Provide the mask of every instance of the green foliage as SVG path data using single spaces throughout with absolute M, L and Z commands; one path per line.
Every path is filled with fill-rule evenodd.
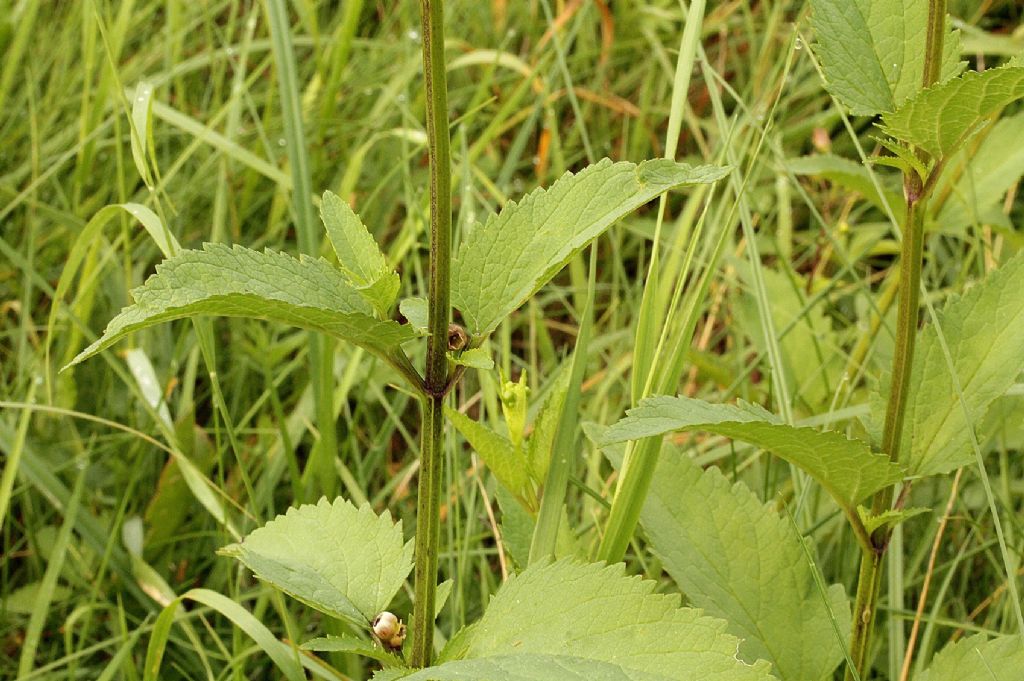
M 410 325 L 418 331 L 425 334 L 427 330 L 428 320 L 428 301 L 424 298 L 404 298 L 399 305 L 399 309 L 402 315 L 406 317 Z
M 779 345 L 781 362 L 794 404 L 800 406 L 805 413 L 813 413 L 818 405 L 827 403 L 839 382 L 843 368 L 841 358 L 836 350 L 838 344 L 823 305 L 808 306 L 807 297 L 801 293 L 807 289 L 807 283 L 800 274 L 781 267 L 777 270 L 763 270 L 762 281 L 766 295 L 771 302 L 770 313 L 779 337 L 773 341 Z M 768 344 L 761 329 L 758 307 L 755 298 L 740 291 L 736 297 L 735 314 L 761 354 L 768 355 Z M 747 291 L 754 290 L 757 284 L 751 268 L 744 263 L 738 263 L 737 270 Z
M 304 681 L 305 676 L 294 648 L 278 639 L 265 625 L 250 612 L 228 597 L 211 590 L 199 588 L 190 590 L 170 602 L 161 612 L 154 623 L 147 648 L 143 681 L 158 681 L 161 677 L 160 668 L 172 627 L 179 620 L 178 609 L 184 600 L 194 601 L 215 611 L 229 620 L 249 637 L 274 663 L 287 681 Z M 194 638 L 195 634 L 187 623 L 183 624 Z
M 884 177 L 876 177 L 882 191 L 881 195 L 873 182 L 870 172 L 864 165 L 839 156 L 823 154 L 789 160 L 786 165 L 794 174 L 819 176 L 843 188 L 860 194 L 866 200 L 883 212 L 886 205 L 897 214 L 903 210 L 903 199 L 896 187 L 893 187 Z
M 452 424 L 470 444 L 501 484 L 528 508 L 533 508 L 535 502 L 525 449 L 521 444 L 515 444 L 505 437 L 481 423 L 454 409 L 446 408 L 445 413 Z
M 482 348 L 471 348 L 469 349 L 455 353 L 449 353 L 450 358 L 457 365 L 484 370 L 490 370 L 494 368 L 494 361 L 488 352 Z
M 857 503 L 874 492 L 902 479 L 901 470 L 883 455 L 873 454 L 868 444 L 834 432 L 795 427 L 781 423 L 778 418 L 758 406 L 746 403 L 735 405 L 717 405 L 686 397 L 655 396 L 644 400 L 604 434 L 602 445 L 661 435 L 675 431 L 703 431 L 749 442 L 774 454 L 801 468 L 825 488 L 849 515 L 853 515 Z
M 301 649 L 318 652 L 329 652 L 352 653 L 375 660 L 383 664 L 385 668 L 402 666 L 402 659 L 394 654 L 385 650 L 378 644 L 368 639 L 359 638 L 352 636 L 331 636 L 316 638 L 302 644 Z
M 896 509 L 890 509 L 879 514 L 875 515 L 863 507 L 859 506 L 857 510 L 866 532 L 870 535 L 880 528 L 892 528 L 902 523 L 911 518 L 929 512 L 930 509 L 917 507 Z
M 736 658 L 738 640 L 725 632 L 725 622 L 701 615 L 697 610 L 679 607 L 679 596 L 654 593 L 656 583 L 625 575 L 623 565 L 606 566 L 565 560 L 553 563 L 539 563 L 509 579 L 495 595 L 481 619 L 451 640 L 438 662 L 490 660 L 493 664 L 522 655 L 565 656 L 617 666 L 624 676 L 600 678 L 646 678 L 627 674 L 651 674 L 680 681 L 714 678 L 725 681 L 768 680 L 768 665 L 762 662 L 749 666 Z M 548 674 L 537 679 L 559 678 Z M 420 678 L 434 678 L 429 672 Z
M 893 137 L 921 148 L 937 159 L 944 159 L 956 151 L 989 120 L 1007 105 L 1024 96 L 1024 67 L 1004 67 L 981 72 L 969 71 L 960 77 L 934 86 L 923 91 L 883 118 L 881 129 Z
M 812 24 L 817 40 L 816 47 L 829 91 L 855 115 L 873 115 L 894 110 L 920 90 L 924 63 L 928 3 L 918 0 L 811 0 Z M 941 81 L 955 76 L 961 68 L 958 32 L 949 32 L 945 38 Z
M 338 499 L 331 503 L 322 498 L 317 504 L 294 508 L 250 534 L 240 543 L 224 547 L 219 553 L 239 559 L 260 578 L 306 604 L 329 615 L 365 625 L 387 606 L 401 587 L 412 567 L 412 544 L 403 542 L 401 524 L 392 522 L 389 512 L 378 516 L 365 504 L 358 508 L 346 500 Z
M 511 202 L 482 225 L 477 225 L 462 244 L 452 264 L 452 303 L 461 312 L 470 332 L 476 336 L 486 336 L 548 281 L 578 252 L 617 221 L 671 188 L 714 182 L 724 176 L 729 170 L 713 166 L 692 167 L 664 160 L 647 161 L 638 165 L 626 162 L 613 163 L 605 159 L 575 174 L 567 173 L 547 189 L 536 189 L 518 203 Z
M 1002 636 L 989 640 L 983 635 L 977 635 L 959 641 L 946 647 L 936 655 L 928 669 L 920 675 L 914 681 L 1011 681 L 1019 677 L 1024 665 L 1024 634 Z
M 961 234 L 966 226 L 988 223 L 1012 230 L 1010 219 L 1003 211 L 1004 198 L 1008 190 L 1015 185 L 1024 172 L 1024 146 L 1018 142 L 1024 138 L 1024 114 L 1018 114 L 998 121 L 982 134 L 979 145 L 969 144 L 948 163 L 950 172 L 944 173 L 936 192 L 936 197 L 945 199 L 935 219 L 935 228 L 945 233 Z
M 785 681 L 826 679 L 844 657 L 831 618 L 836 618 L 839 632 L 849 632 L 850 608 L 843 586 L 834 584 L 828 591 L 830 614 L 816 585 L 801 539 L 792 522 L 764 504 L 743 483 L 731 484 L 716 467 L 704 471 L 684 457 L 661 457 L 640 521 L 667 571 L 694 605 L 728 622 L 728 631 L 741 639 L 740 654 L 748 663 L 761 658 L 772 662 L 775 674 Z
M 522 654 L 487 657 L 482 659 L 456 660 L 415 672 L 408 670 L 404 673 L 379 673 L 373 677 L 373 681 L 390 681 L 395 678 L 407 681 L 493 681 L 497 679 L 504 681 L 669 681 L 680 677 L 642 672 L 634 669 L 627 669 L 612 663 L 558 654 Z
M 523 374 L 518 382 L 506 382 L 501 395 L 502 411 L 510 434 L 506 436 L 454 409 L 446 408 L 445 413 L 452 424 L 473 448 L 499 481 L 531 515 L 536 512 L 538 502 L 536 491 L 545 479 L 552 453 L 559 414 L 566 395 L 569 373 L 563 370 L 553 382 L 551 389 L 535 415 L 532 432 L 529 438 L 523 439 L 528 408 L 527 399 L 528 391 Z
M 389 265 L 376 242 L 360 219 L 346 202 L 332 192 L 325 192 L 322 197 L 321 216 L 334 251 L 344 273 L 354 287 L 362 293 L 380 315 L 385 316 L 394 303 L 400 284 L 399 277 Z
M 201 315 L 259 318 L 317 331 L 357 344 L 389 360 L 402 343 L 416 336 L 411 328 L 375 318 L 371 307 L 338 271 L 323 259 L 296 258 L 280 253 L 206 243 L 202 251 L 184 251 L 158 265 L 156 273 L 132 293 L 136 304 L 126 308 L 109 323 L 102 337 L 79 354 L 70 364 L 76 364 L 107 348 L 133 332 L 167 321 Z
M 901 447 L 910 476 L 923 476 L 947 472 L 974 461 L 968 429 L 980 427 L 990 406 L 1014 384 L 1024 367 L 1024 258 L 1024 254 L 1018 254 L 960 297 L 950 300 L 938 315 L 938 324 L 950 355 L 967 410 L 965 416 L 936 327 L 928 326 L 920 336 L 914 362 L 907 412 L 907 422 Z
M 399 271 L 402 298 L 428 292 L 426 135 L 416 2 L 382 14 L 367 1 L 42 3 L 23 0 L 0 12 L 0 117 L 6 144 L 0 155 L 0 440 L 3 573 L 0 678 L 369 678 L 447 679 L 676 679 L 559 649 L 521 653 L 510 624 L 501 654 L 445 661 L 421 673 L 371 642 L 362 610 L 346 606 L 355 627 L 281 595 L 214 551 L 236 531 L 330 485 L 418 527 L 416 412 L 428 308 L 423 297 L 403 300 L 404 327 L 392 323 Z M 794 422 L 837 428 L 861 416 L 891 351 L 896 239 L 884 203 L 902 230 L 905 210 L 900 178 L 883 164 L 927 176 L 933 159 L 861 119 L 842 125 L 846 100 L 889 113 L 919 96 L 925 0 L 812 0 L 814 30 L 802 21 L 807 3 L 605 3 L 529 3 L 446 0 L 451 111 L 454 243 L 487 241 L 475 232 L 530 219 L 486 215 L 598 157 L 634 160 L 659 156 L 735 165 L 735 186 L 664 194 L 664 215 L 651 204 L 598 243 L 592 285 L 577 253 L 569 271 L 540 282 L 575 245 L 534 247 L 509 300 L 473 293 L 501 320 L 492 342 L 447 354 L 457 376 L 446 405 L 476 416 L 507 446 L 517 438 L 514 462 L 533 505 L 541 492 L 557 513 L 556 557 L 589 556 L 603 535 L 615 477 L 604 459 L 577 441 L 579 423 L 615 421 L 641 392 L 665 322 L 663 360 L 679 345 L 686 389 L 717 401 L 778 399 L 777 369 L 785 374 Z M 774 676 L 809 680 L 834 661 L 837 641 L 819 592 L 826 590 L 845 635 L 845 608 L 834 584 L 855 585 L 857 546 L 831 501 L 814 482 L 792 498 L 788 466 L 714 435 L 678 436 L 699 458 L 683 460 L 668 442 L 626 568 L 718 619 L 741 660 L 771 659 Z M 911 679 L 1017 679 L 1019 639 L 960 642 L 927 661 L 955 628 L 1016 631 L 1010 597 L 969 618 L 981 596 L 1001 593 L 1018 567 L 998 564 L 993 527 L 1002 518 L 1012 553 L 1019 541 L 1012 510 L 1020 508 L 1024 394 L 1017 356 L 1002 345 L 1017 323 L 1009 284 L 996 305 L 958 325 L 973 360 L 954 358 L 962 384 L 991 363 L 1006 370 L 984 390 L 997 399 L 968 395 L 965 419 L 942 352 L 927 363 L 918 414 L 908 414 L 904 463 L 921 447 L 922 469 L 971 464 L 942 542 Z M 1020 248 L 1024 117 L 988 123 L 945 159 L 927 202 L 925 296 L 947 314 L 984 263 L 1009 261 Z M 467 473 L 467 452 L 447 441 L 441 483 L 440 584 L 436 636 L 447 639 L 477 620 L 500 587 L 496 543 L 503 542 L 511 570 L 527 566 L 536 519 L 490 466 Z M 148 329 L 93 361 L 38 385 L 36 377 L 73 359 L 160 261 L 207 241 L 324 255 L 285 303 L 246 298 L 238 278 L 258 259 L 260 284 L 286 282 L 298 260 L 258 252 L 225 269 L 213 262 L 203 269 L 204 315 L 231 309 L 285 324 L 199 320 Z M 863 679 L 899 679 L 900 631 L 916 601 L 936 519 L 929 513 L 887 549 L 903 573 L 882 578 L 884 600 Z M 1021 50 L 1016 3 L 948 0 L 967 56 L 990 70 Z M 324 353 L 287 323 L 316 329 L 326 313 L 369 344 L 328 343 Z M 486 370 L 492 357 L 506 373 L 528 372 L 534 392 L 526 404 L 501 401 L 504 383 Z M 553 372 L 572 351 L 579 371 L 562 429 Z M 852 521 L 882 536 L 916 509 L 869 514 L 860 503 Z M 555 203 L 555 237 L 584 242 L 577 205 Z M 619 578 L 581 618 L 596 625 L 622 609 Z M 948 479 L 915 482 L 909 502 L 943 508 Z M 615 645 L 677 644 L 675 620 L 638 642 L 614 629 Z M 550 459 L 568 472 L 568 488 L 541 486 Z M 943 81 L 955 76 L 960 38 L 948 33 Z M 529 245 L 517 234 L 495 242 L 494 262 Z M 705 43 L 709 58 L 687 59 L 682 28 Z M 970 451 L 970 428 L 978 437 L 995 502 Z M 410 622 L 409 589 L 403 586 L 388 608 Z M 394 366 L 405 352 L 407 386 L 393 390 Z M 935 353 L 937 340 L 924 313 L 923 352 Z M 942 119 L 980 104 L 951 98 Z M 652 530 L 649 506 L 677 512 Z M 287 575 L 316 587 L 322 577 L 299 569 Z M 773 320 L 778 342 L 764 344 L 763 316 Z M 328 245 L 315 230 L 317 207 L 328 224 Z M 574 579 L 542 593 L 568 599 Z M 790 523 L 760 499 L 793 508 Z M 310 545 L 330 553 L 333 531 Z M 536 284 L 539 295 L 505 318 Z M 834 154 L 788 161 L 812 148 Z M 750 305 L 752 283 L 769 305 Z M 794 38 L 823 41 L 814 54 Z M 87 481 L 79 497 L 69 488 L 79 475 Z M 122 528 L 142 530 L 122 547 Z M 814 559 L 822 581 L 807 587 Z M 821 63 L 834 99 L 821 88 Z M 737 218 L 759 236 L 740 235 Z

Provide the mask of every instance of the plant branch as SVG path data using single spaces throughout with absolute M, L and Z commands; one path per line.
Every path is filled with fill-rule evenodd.
M 421 27 L 430 167 L 430 271 L 428 303 L 428 332 L 425 387 L 421 411 L 421 458 L 418 484 L 417 527 L 415 542 L 414 610 L 411 624 L 412 634 L 411 664 L 415 667 L 429 666 L 432 657 L 439 546 L 443 447 L 443 405 L 448 379 L 448 329 L 450 313 L 451 212 L 450 146 L 443 25 L 444 21 L 443 0 L 421 0 Z

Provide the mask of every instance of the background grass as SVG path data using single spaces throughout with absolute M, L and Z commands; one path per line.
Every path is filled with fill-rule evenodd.
M 337 626 L 265 589 L 215 550 L 295 504 L 331 492 L 388 509 L 414 529 L 416 410 L 411 396 L 389 386 L 394 377 L 359 350 L 339 346 L 334 359 L 338 454 L 325 476 L 306 469 L 318 431 L 305 333 L 257 322 L 218 319 L 211 324 L 212 378 L 193 325 L 178 322 L 138 334 L 120 349 L 59 376 L 54 372 L 102 328 L 162 257 L 155 242 L 126 211 L 109 221 L 99 238 L 78 248 L 84 263 L 47 336 L 56 285 L 78 235 L 102 206 L 128 201 L 148 205 L 186 248 L 209 240 L 298 251 L 277 73 L 264 6 L 240 0 L 90 0 L 59 2 L 0 0 L 0 450 L 3 454 L 0 678 L 139 678 L 146 635 L 166 596 L 198 585 L 234 596 L 278 633 L 302 640 Z M 679 391 L 719 400 L 747 398 L 811 424 L 840 423 L 861 434 L 877 377 L 888 366 L 891 341 L 886 283 L 896 248 L 886 214 L 859 194 L 792 170 L 789 159 L 826 151 L 856 159 L 855 137 L 871 154 L 870 124 L 856 119 L 849 130 L 822 86 L 809 50 L 804 2 L 709 2 L 698 65 L 689 86 L 678 156 L 693 161 L 729 163 L 741 169 L 742 185 L 669 197 L 662 236 L 662 295 L 668 297 L 691 241 L 700 272 L 720 234 L 725 238 Z M 447 7 L 457 237 L 505 201 L 602 156 L 636 161 L 662 155 L 685 4 L 674 0 L 619 2 L 452 0 Z M 427 177 L 417 2 L 295 0 L 289 6 L 313 192 L 331 189 L 350 199 L 403 274 L 404 296 L 425 292 Z M 441 640 L 475 618 L 523 544 L 513 518 L 503 518 L 494 481 L 469 449 L 452 436 L 441 570 L 455 585 L 438 624 Z M 1006 580 L 979 483 L 965 472 L 937 557 L 920 658 L 963 631 L 1012 628 Z M 630 402 L 633 337 L 656 218 L 653 205 L 598 242 L 597 309 L 578 421 L 609 424 Z M 542 403 L 572 346 L 587 289 L 582 258 L 497 331 L 492 345 L 505 376 L 527 372 L 533 409 Z M 826 577 L 851 585 L 859 556 L 833 505 L 757 452 L 710 437 L 677 443 L 749 483 L 770 502 L 791 503 L 800 528 L 815 539 Z M 878 668 L 894 678 L 952 480 L 938 479 L 914 487 L 912 504 L 935 508 L 897 532 Z M 937 302 L 1021 247 L 1021 207 L 1014 185 L 1001 205 L 1002 219 L 932 233 L 923 277 Z M 197 606 L 171 636 L 163 678 L 277 678 L 267 659 L 223 618 Z M 1022 545 L 1021 388 L 998 404 L 999 434 L 984 450 L 1013 555 L 1019 564 Z M 976 68 L 1024 50 L 1020 4 L 1011 0 L 950 1 Z M 595 550 L 615 479 L 599 453 L 584 439 L 567 501 L 576 552 L 588 556 Z M 499 376 L 471 371 L 458 390 L 456 405 L 500 428 Z M 153 120 L 128 116 L 143 81 L 153 86 Z M 640 538 L 628 558 L 654 578 L 661 572 Z M 132 131 L 153 141 L 142 175 L 132 153 Z M 759 300 L 769 302 L 775 343 L 763 340 Z M 332 656 L 339 673 L 362 678 L 358 661 Z M 784 403 L 772 376 L 785 376 Z M 184 478 L 175 455 L 192 463 Z M 394 607 L 408 614 L 408 593 Z

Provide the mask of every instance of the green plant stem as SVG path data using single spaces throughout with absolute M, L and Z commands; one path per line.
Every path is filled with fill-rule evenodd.
M 892 378 L 881 443 L 882 451 L 888 454 L 891 460 L 898 461 L 918 326 L 920 297 L 920 284 L 923 249 L 924 208 L 919 197 L 907 199 L 907 224 L 902 236 L 898 299 L 897 334 L 892 369 Z M 892 499 L 893 489 L 888 488 L 875 496 L 872 509 L 876 513 L 885 510 Z M 920 181 L 915 177 L 908 181 L 908 192 L 920 192 Z
M 411 623 L 412 643 L 410 662 L 415 667 L 424 667 L 430 664 L 432 655 L 440 531 L 439 511 L 441 499 L 443 448 L 443 397 L 425 394 L 421 401 L 421 446 L 417 498 L 417 524 L 415 542 L 414 609 Z
M 414 667 L 428 667 L 432 658 L 434 616 L 437 581 L 443 446 L 443 405 L 448 379 L 448 329 L 450 314 L 451 209 L 450 147 L 443 23 L 443 0 L 421 0 L 421 17 L 430 173 L 430 271 L 428 305 L 428 330 L 425 387 L 421 413 L 421 456 L 418 486 L 418 510 L 415 546 L 414 611 L 412 621 L 412 648 L 410 660 Z
M 927 197 L 933 188 L 938 166 L 926 184 L 912 169 L 905 172 L 904 191 L 907 205 L 906 218 L 902 235 L 898 304 L 897 332 L 890 390 L 882 437 L 882 449 L 894 462 L 899 460 L 904 421 L 918 327 L 924 235 L 924 217 L 927 211 Z M 872 546 L 862 552 L 861 563 L 853 613 L 853 626 L 850 651 L 855 668 L 846 668 L 846 681 L 866 677 L 869 667 L 869 654 L 881 584 L 883 558 L 891 533 L 890 528 L 880 528 L 872 538 Z M 946 0 L 929 0 L 925 63 L 922 76 L 922 87 L 929 87 L 940 78 L 945 28 Z M 894 488 L 890 487 L 875 494 L 871 511 L 876 514 L 889 509 L 893 502 Z
M 925 52 L 926 58 L 922 76 L 922 87 L 927 88 L 939 81 L 941 76 L 943 48 L 946 26 L 947 0 L 929 0 L 928 9 Z
M 882 451 L 888 454 L 891 460 L 898 461 L 916 342 L 919 313 L 924 231 L 925 199 L 921 182 L 915 174 L 906 179 L 907 216 L 902 235 L 898 300 L 897 332 L 890 390 L 882 438 Z M 854 622 L 851 643 L 851 654 L 862 679 L 866 676 L 868 651 L 876 615 L 881 583 L 882 561 L 891 530 L 883 527 L 872 538 L 871 548 L 863 550 L 854 609 Z M 895 488 L 889 487 L 877 493 L 872 500 L 872 514 L 878 514 L 891 507 Z M 854 678 L 848 668 L 846 677 L 848 681 Z
M 863 678 L 868 666 L 868 656 L 881 584 L 883 552 L 877 551 L 862 551 L 860 570 L 858 576 L 858 586 L 853 613 L 853 621 L 850 650 L 850 658 L 854 664 L 854 668 L 846 667 L 845 681 L 853 681 Z
M 893 462 L 898 459 L 918 326 L 921 267 L 923 252 L 923 198 L 913 193 L 920 190 L 920 182 L 915 175 L 913 180 L 908 182 L 907 221 L 902 235 L 898 306 L 897 333 L 890 391 L 882 439 L 882 451 L 888 453 Z M 870 644 L 881 585 L 883 555 L 889 538 L 889 530 L 880 530 L 872 539 L 872 544 L 862 552 L 854 610 L 853 632 L 851 639 L 851 656 L 862 679 L 866 677 Z M 892 503 L 894 491 L 891 486 L 874 495 L 871 512 L 876 514 L 888 509 Z M 847 681 L 853 679 L 852 670 L 847 669 Z

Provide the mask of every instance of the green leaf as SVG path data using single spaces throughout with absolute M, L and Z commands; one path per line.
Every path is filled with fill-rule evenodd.
M 334 617 L 342 618 L 364 626 L 385 609 L 404 582 L 412 567 L 412 543 L 403 543 L 401 524 L 393 522 L 388 511 L 378 517 L 366 503 L 358 509 L 348 501 L 338 498 L 332 504 L 322 498 L 318 503 L 293 508 L 250 534 L 240 543 L 224 547 L 219 553 L 237 558 L 262 579 L 309 606 Z
M 541 485 L 546 479 L 554 448 L 558 425 L 569 387 L 571 372 L 566 365 L 559 370 L 558 376 L 552 380 L 551 388 L 534 421 L 534 427 L 527 444 L 527 457 L 531 478 Z
M 35 605 L 45 596 L 41 594 L 42 582 L 36 581 L 11 590 L 0 601 L 0 607 L 9 617 L 16 614 L 21 615 L 30 615 Z M 56 584 L 50 594 L 51 603 L 58 604 L 66 600 L 72 593 L 72 589 Z M 527 537 L 527 545 L 529 540 Z
M 482 348 L 471 348 L 458 354 L 452 353 L 448 353 L 454 363 L 458 365 L 484 370 L 490 370 L 494 368 L 494 362 L 489 353 Z
M 915 681 L 1013 681 L 1020 678 L 1021 671 L 1024 667 L 1024 637 L 1018 634 L 1001 636 L 987 641 L 985 635 L 976 635 L 947 646 L 935 656 L 929 668 L 922 674 L 915 678 Z
M 875 492 L 902 479 L 901 469 L 890 462 L 886 456 L 872 453 L 867 443 L 847 438 L 839 433 L 791 426 L 781 423 L 774 415 L 755 405 L 741 403 L 737 406 L 711 403 L 685 397 L 656 396 L 646 399 L 606 432 L 601 444 L 609 444 L 660 435 L 675 431 L 699 430 L 745 441 L 764 449 L 800 467 L 825 488 L 850 516 L 855 512 L 856 503 Z
M 398 276 L 388 264 L 378 245 L 361 220 L 348 204 L 335 194 L 329 191 L 323 194 L 321 205 L 321 217 L 327 231 L 329 239 L 343 271 L 353 285 L 382 316 L 386 316 L 396 298 L 400 284 Z
M 128 93 L 133 101 L 131 114 L 132 124 L 130 139 L 132 157 L 139 175 L 145 182 L 150 182 L 151 176 L 147 162 L 147 158 L 153 149 L 153 137 L 152 126 L 154 89 L 152 84 L 145 81 L 140 81 L 133 92 Z
M 866 533 L 870 535 L 880 528 L 885 527 L 894 527 L 911 518 L 929 512 L 930 508 L 917 507 L 897 509 L 890 509 L 874 516 L 868 509 L 858 505 L 857 512 L 865 529 Z
M 495 595 L 481 619 L 452 639 L 441 657 L 441 663 L 463 660 L 492 660 L 521 655 L 567 656 L 616 665 L 625 674 L 654 674 L 680 681 L 712 679 L 719 681 L 769 680 L 768 664 L 747 665 L 736 658 L 738 640 L 725 632 L 726 622 L 702 615 L 698 610 L 679 607 L 680 596 L 655 593 L 657 583 L 625 575 L 624 565 L 583 564 L 569 559 L 551 563 L 537 563 L 507 581 Z M 615 678 L 645 678 L 629 675 Z M 540 675 L 537 679 L 558 678 Z
M 962 234 L 963 227 L 976 223 L 1009 224 L 1007 217 L 1003 214 L 1003 198 L 1024 172 L 1024 146 L 1018 142 L 1024 137 L 1024 113 L 998 121 L 987 133 L 976 150 L 969 145 L 957 155 L 957 161 L 951 162 L 951 171 L 962 166 L 964 171 L 943 173 L 942 178 L 950 181 L 936 190 L 936 196 L 949 194 L 935 219 L 936 227 L 944 233 Z
M 989 407 L 1013 385 L 1024 366 L 1024 271 L 1024 253 L 1020 253 L 963 295 L 950 300 L 937 316 L 950 353 L 969 414 L 966 420 L 945 356 L 934 327 L 929 325 L 920 336 L 915 354 L 901 451 L 911 476 L 924 476 L 948 472 L 973 461 L 968 428 L 977 428 L 982 424 Z M 985 434 L 979 433 L 979 438 L 984 442 Z
M 821 680 L 829 676 L 844 657 L 828 612 L 817 587 L 799 535 L 791 521 L 760 501 L 743 483 L 731 484 L 716 467 L 704 471 L 684 457 L 661 457 L 641 517 L 647 536 L 667 571 L 694 605 L 729 623 L 728 631 L 742 639 L 740 655 L 746 661 L 770 660 L 777 675 L 785 681 Z M 850 606 L 842 585 L 833 585 L 828 592 L 830 605 L 841 632 L 849 632 Z
M 891 167 L 899 170 L 905 175 L 909 175 L 912 170 L 921 178 L 927 178 L 929 173 L 927 164 L 920 158 L 912 146 L 895 139 L 882 136 L 871 136 L 883 148 L 892 155 L 878 155 L 867 158 L 870 164 Z M 900 215 L 901 220 L 905 216 Z
M 477 225 L 462 244 L 452 266 L 452 303 L 461 313 L 471 333 L 477 336 L 487 335 L 557 273 L 574 255 L 618 220 L 673 187 L 715 182 L 726 174 L 729 169 L 712 166 L 693 167 L 662 159 L 635 164 L 625 162 L 615 163 L 605 159 L 575 174 L 566 173 L 549 188 L 534 190 L 519 203 L 511 202 L 482 225 Z
M 428 326 L 428 301 L 424 298 L 415 297 L 403 299 L 399 305 L 399 309 L 401 313 L 408 321 L 411 326 L 421 333 L 426 334 Z
M 383 678 L 401 678 L 407 681 L 521 681 L 671 681 L 676 678 L 686 678 L 657 674 L 652 674 L 624 668 L 616 664 L 565 655 L 551 654 L 513 654 L 480 659 L 458 660 L 415 672 L 410 670 L 408 676 L 382 677 L 374 676 L 374 681 L 379 681 Z M 727 679 L 734 677 L 721 677 Z
M 356 344 L 390 361 L 401 343 L 415 337 L 414 331 L 393 321 L 382 321 L 373 317 L 371 307 L 327 260 L 304 257 L 297 259 L 282 253 L 268 251 L 260 252 L 237 246 L 206 244 L 201 251 L 183 251 L 157 266 L 156 273 L 132 293 L 136 303 L 126 308 L 111 321 L 101 337 L 72 360 L 69 367 L 105 349 L 132 333 L 166 321 L 202 315 L 259 318 L 321 332 Z
M 872 115 L 893 110 L 920 90 L 924 67 L 927 3 L 921 0 L 811 0 L 813 29 L 817 39 L 816 47 L 829 91 L 855 115 Z M 955 76 L 961 69 L 958 32 L 948 32 L 944 44 L 941 81 Z
M 937 159 L 944 159 L 954 152 L 989 119 L 1015 100 L 1024 97 L 1024 67 L 1002 67 L 978 73 L 971 71 L 956 79 L 926 89 L 892 113 L 884 115 L 880 128 L 887 134 L 925 150 Z
M 211 609 L 229 620 L 252 639 L 255 645 L 270 657 L 287 681 L 305 681 L 306 677 L 302 670 L 303 657 L 296 655 L 294 648 L 278 639 L 265 625 L 250 612 L 228 597 L 210 590 L 198 588 L 189 591 L 175 599 L 161 611 L 153 625 L 143 667 L 143 681 L 157 681 L 161 678 L 160 671 L 162 660 L 171 631 L 172 625 L 178 622 L 195 638 L 187 619 L 177 616 L 177 609 L 184 600 L 191 600 Z
M 386 667 L 395 667 L 403 665 L 401 658 L 369 640 L 347 635 L 343 636 L 328 635 L 327 637 L 319 637 L 302 644 L 301 649 L 310 651 L 323 652 L 339 652 L 350 653 L 376 660 Z
M 515 445 L 508 439 L 481 423 L 456 410 L 445 407 L 445 414 L 458 431 L 470 444 L 501 484 L 521 502 L 528 505 L 533 496 L 531 489 L 526 454 L 523 447 Z

